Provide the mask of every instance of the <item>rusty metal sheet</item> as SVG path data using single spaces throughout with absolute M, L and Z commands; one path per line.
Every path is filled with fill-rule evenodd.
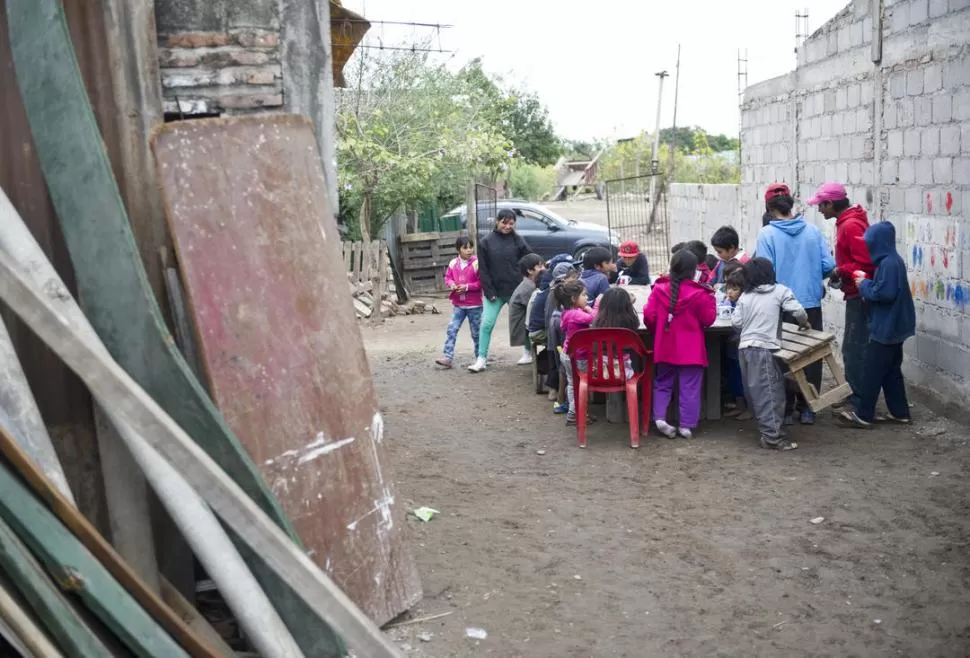
M 421 596 L 418 573 L 406 541 L 403 510 L 396 503 L 384 446 L 384 428 L 346 281 L 337 229 L 326 194 L 322 167 L 310 122 L 303 117 L 281 115 L 179 122 L 163 126 L 152 140 L 170 228 L 197 331 L 199 352 L 213 398 L 290 517 L 309 554 L 376 623 L 383 624 L 413 605 Z

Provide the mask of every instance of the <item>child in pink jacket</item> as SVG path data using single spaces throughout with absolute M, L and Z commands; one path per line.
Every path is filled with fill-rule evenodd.
M 456 339 L 464 320 L 468 319 L 476 354 L 478 354 L 480 328 L 483 310 L 483 299 L 475 248 L 470 238 L 464 236 L 457 238 L 456 245 L 457 256 L 449 263 L 445 276 L 445 284 L 451 292 L 450 299 L 453 305 L 452 317 L 446 331 L 446 337 L 442 357 L 436 360 L 436 364 L 444 368 L 451 368 L 453 364 Z
M 713 324 L 716 318 L 716 300 L 708 288 L 694 281 L 698 265 L 697 257 L 688 248 L 675 253 L 671 259 L 669 276 L 658 279 L 653 288 L 644 311 L 644 324 L 654 335 L 654 351 L 653 358 L 656 373 L 653 397 L 653 412 L 657 429 L 668 438 L 674 438 L 678 435 L 688 440 L 699 422 L 704 371 L 708 364 L 705 342 L 704 329 Z M 665 419 L 676 381 L 678 386 L 679 398 L 679 421 L 676 429 Z

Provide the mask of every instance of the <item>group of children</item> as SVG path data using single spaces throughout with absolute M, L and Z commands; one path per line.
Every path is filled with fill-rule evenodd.
M 703 378 L 708 364 L 705 330 L 717 321 L 719 305 L 737 332 L 728 341 L 725 387 L 730 398 L 727 415 L 758 420 L 761 447 L 785 451 L 798 447 L 785 433 L 788 398 L 783 369 L 773 354 L 781 348 L 782 318 L 792 319 L 803 329 L 809 329 L 808 315 L 791 290 L 777 282 L 773 263 L 766 258 L 749 258 L 741 248 L 738 233 L 728 225 L 717 230 L 710 241 L 717 256 L 709 255 L 703 241 L 693 241 L 673 246 L 668 272 L 654 281 L 640 321 L 631 296 L 619 283 L 650 284 L 648 262 L 635 242 L 622 243 L 617 264 L 608 248 L 593 248 L 586 252 L 581 264 L 565 253 L 545 262 L 537 254 L 528 254 L 518 261 L 523 280 L 510 301 L 510 336 L 512 345 L 545 345 L 540 370 L 546 374 L 554 414 L 565 414 L 567 426 L 577 423 L 572 377 L 572 359 L 580 372 L 586 371 L 588 355 L 578 351 L 570 355 L 570 339 L 579 331 L 589 328 L 645 329 L 652 335 L 653 415 L 655 428 L 667 438 L 690 438 L 700 419 Z M 901 344 L 907 332 L 896 329 L 895 317 L 913 313 L 906 273 L 894 249 L 893 225 L 884 223 L 872 226 L 865 238 L 877 266 L 873 278 L 859 277 L 860 289 L 869 303 L 871 321 L 879 334 L 872 340 L 902 339 L 880 353 L 892 363 L 880 368 L 875 394 L 855 395 L 853 405 L 862 404 L 865 413 L 873 405 L 883 382 L 894 389 L 902 387 Z M 449 265 L 446 278 L 454 308 L 440 365 L 452 366 L 455 338 L 465 318 L 469 320 L 473 341 L 478 342 L 477 328 L 481 315 L 481 298 L 473 247 L 466 237 L 456 243 L 458 255 Z M 628 377 L 644 365 L 627 355 L 620 365 Z M 676 391 L 678 403 L 675 423 L 667 415 Z

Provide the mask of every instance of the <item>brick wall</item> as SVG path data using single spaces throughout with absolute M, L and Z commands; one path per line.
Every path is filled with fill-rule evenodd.
M 284 106 L 281 55 L 280 0 L 157 0 L 155 4 L 158 35 L 159 61 L 165 112 L 192 114 L 218 113 L 236 114 Z
M 970 326 L 967 303 L 970 296 L 970 234 L 967 211 L 970 206 L 970 0 L 885 0 L 874 8 L 869 0 L 856 0 L 802 44 L 795 72 L 748 88 L 742 108 L 742 180 L 739 224 L 750 245 L 760 226 L 763 187 L 774 181 L 787 182 L 804 200 L 826 179 L 845 182 L 852 200 L 869 208 L 871 220 L 886 219 L 896 224 L 900 252 L 906 258 L 918 313 L 918 336 L 907 343 L 907 376 L 949 402 L 970 403 Z M 838 292 L 825 301 L 824 312 L 828 328 L 841 332 L 844 308 Z M 811 208 L 805 218 L 819 225 L 831 240 L 834 227 Z

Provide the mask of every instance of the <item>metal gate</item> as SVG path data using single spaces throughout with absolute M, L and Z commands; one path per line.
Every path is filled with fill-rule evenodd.
M 632 240 L 637 242 L 642 253 L 646 254 L 652 273 L 665 271 L 670 257 L 669 231 L 666 201 L 662 180 L 657 174 L 655 194 L 657 198 L 657 205 L 655 209 L 650 198 L 650 186 L 655 174 L 649 174 L 605 181 L 608 229 L 611 235 L 616 235 L 621 241 Z
M 487 185 L 475 184 L 474 192 L 476 209 L 476 217 L 478 230 L 479 234 L 486 233 L 494 229 L 495 219 L 497 212 L 497 201 L 498 195 L 495 188 Z

